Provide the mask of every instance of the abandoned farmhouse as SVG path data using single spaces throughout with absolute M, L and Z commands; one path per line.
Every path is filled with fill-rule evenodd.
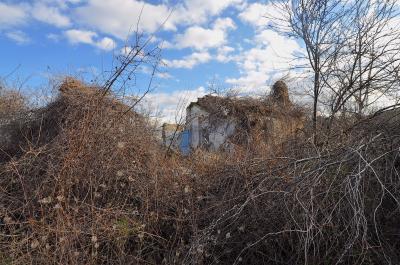
M 277 143 L 285 138 L 298 132 L 304 127 L 304 114 L 297 106 L 290 101 L 287 85 L 282 81 L 277 81 L 272 88 L 271 94 L 266 98 L 261 99 L 251 98 L 243 98 L 223 97 L 208 95 L 198 99 L 197 102 L 190 103 L 186 110 L 186 122 L 183 126 L 174 124 L 164 124 L 162 130 L 162 136 L 164 145 L 168 147 L 174 147 L 187 155 L 192 150 L 200 148 L 210 151 L 216 151 L 221 150 L 228 151 L 232 150 L 235 146 L 248 144 L 252 141 L 260 141 L 266 143 Z

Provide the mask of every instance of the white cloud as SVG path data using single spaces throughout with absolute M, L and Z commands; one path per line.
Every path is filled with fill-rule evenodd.
M 243 12 L 239 14 L 239 18 L 243 21 L 251 24 L 257 26 L 265 26 L 268 21 L 268 19 L 264 17 L 266 13 L 267 5 L 259 3 L 254 3 L 250 5 L 243 11 Z
M 186 48 L 191 47 L 199 50 L 207 48 L 211 48 L 220 46 L 226 42 L 225 35 L 224 31 L 220 30 L 206 29 L 198 26 L 194 26 L 189 28 L 182 34 L 177 35 L 176 40 L 176 47 L 181 48 Z
M 109 51 L 115 48 L 116 44 L 111 38 L 105 37 L 98 40 L 96 40 L 98 36 L 99 35 L 95 32 L 82 30 L 72 29 L 64 32 L 64 34 L 68 41 L 72 44 L 82 44 L 80 43 L 91 45 L 103 50 L 108 51 Z
M 29 17 L 28 13 L 27 12 L 27 6 L 22 4 L 16 4 L 14 5 L 0 2 L 0 29 L 8 28 L 21 25 L 26 23 Z
M 237 7 L 242 5 L 244 0 L 190 0 L 180 1 L 175 5 L 168 4 L 168 1 L 162 1 L 158 4 L 152 4 L 147 1 L 131 0 L 115 0 L 111 1 L 97 0 L 88 0 L 87 3 L 76 8 L 74 12 L 74 17 L 85 25 L 90 27 L 95 30 L 112 35 L 121 39 L 126 39 L 136 28 L 139 20 L 139 29 L 148 33 L 155 32 L 165 22 L 162 29 L 171 30 L 176 30 L 178 26 L 188 26 L 199 25 L 207 22 L 213 17 L 219 15 L 222 11 L 231 6 Z
M 230 6 L 235 5 L 239 5 L 244 1 L 242 0 L 217 0 L 219 1 L 213 0 L 186 0 L 185 2 L 185 6 L 186 6 L 188 10 L 193 11 L 198 10 L 199 12 L 198 13 L 207 15 L 207 13 L 212 16 L 217 15 L 224 10 Z
M 181 59 L 177 60 L 164 60 L 164 63 L 168 66 L 166 67 L 177 68 L 184 68 L 191 69 L 198 64 L 209 62 L 212 58 L 210 54 L 207 52 L 194 52 L 194 53 Z
M 72 25 L 69 17 L 61 13 L 61 9 L 67 9 L 66 0 L 37 0 L 32 3 L 26 2 L 27 3 L 14 4 L 0 3 L 0 28 L 14 28 L 26 24 L 30 21 L 35 20 L 49 24 L 58 27 L 66 27 Z
M 208 29 L 198 26 L 189 27 L 184 33 L 178 34 L 175 38 L 175 43 L 173 46 L 177 48 L 193 48 L 198 50 L 202 50 L 210 48 L 215 48 L 219 47 L 223 45 L 227 42 L 227 34 L 228 30 L 237 28 L 236 27 L 232 19 L 228 18 L 218 18 L 215 22 L 212 28 Z
M 182 68 L 191 69 L 197 65 L 200 64 L 206 63 L 210 61 L 215 59 L 216 61 L 226 63 L 235 59 L 237 57 L 232 53 L 236 50 L 232 47 L 224 45 L 220 47 L 216 50 L 216 54 L 211 54 L 207 51 L 201 51 L 195 52 L 191 54 L 180 59 L 168 60 L 163 60 L 167 67 L 176 68 Z
M 219 18 L 214 21 L 212 28 L 208 29 L 198 26 L 188 27 L 184 33 L 176 35 L 173 43 L 168 42 L 164 43 L 164 48 L 176 48 L 180 49 L 187 48 L 193 48 L 198 51 L 181 59 L 169 60 L 164 61 L 169 67 L 176 68 L 185 68 L 190 69 L 199 64 L 208 62 L 214 59 L 220 62 L 226 62 L 231 61 L 234 57 L 231 53 L 235 50 L 232 47 L 225 45 L 228 40 L 228 31 L 237 27 L 231 18 Z M 216 56 L 211 56 L 207 49 L 212 49 L 216 47 Z
M 59 42 L 62 37 L 63 36 L 57 35 L 59 34 L 50 33 L 46 35 L 47 39 L 48 39 L 55 42 Z
M 129 34 L 136 29 L 137 22 L 139 21 L 139 29 L 148 32 L 154 32 L 168 17 L 170 13 L 170 9 L 164 4 L 155 5 L 135 0 L 115 0 L 111 1 L 97 0 L 89 0 L 86 5 L 76 8 L 75 13 L 76 18 L 81 22 L 86 25 L 101 32 L 115 36 L 121 39 L 127 38 Z M 175 27 L 171 23 L 167 22 L 165 26 L 171 28 Z M 142 8 L 143 10 L 141 15 Z
M 59 27 L 66 27 L 71 25 L 71 21 L 70 20 L 67 16 L 63 15 L 57 7 L 47 5 L 42 2 L 38 2 L 33 5 L 32 10 L 32 12 L 31 10 L 32 15 L 36 20 L 50 24 Z
M 226 31 L 236 27 L 231 18 L 217 19 L 212 28 L 208 28 L 203 25 L 220 14 L 229 7 L 240 8 L 246 0 L 200 0 L 166 1 L 153 2 L 146 0 L 115 0 L 111 1 L 97 0 L 21 0 L 19 4 L 8 1 L 0 4 L 0 29 L 14 29 L 29 22 L 37 21 L 61 28 L 79 27 L 89 32 L 114 36 L 120 39 L 125 39 L 136 30 L 136 25 L 139 20 L 139 30 L 149 33 L 156 31 L 165 22 L 162 29 L 175 31 L 180 27 L 188 27 L 186 31 L 177 36 L 177 40 L 174 44 L 201 49 L 214 48 L 223 45 L 226 41 Z M 95 41 L 97 47 L 104 49 L 111 44 L 110 37 Z M 94 44 L 90 40 L 86 39 L 87 44 Z M 189 40 L 192 39 L 199 44 Z
M 223 46 L 219 48 L 218 47 L 216 59 L 217 61 L 225 63 L 231 61 L 235 59 L 235 55 L 231 54 L 236 50 L 232 47 L 228 46 Z
M 30 42 L 30 38 L 23 32 L 19 30 L 14 30 L 16 31 L 10 31 L 5 33 L 6 37 L 14 41 L 18 44 L 26 44 Z
M 219 30 L 226 31 L 230 29 L 236 29 L 236 26 L 234 22 L 231 18 L 227 17 L 225 18 L 219 18 L 215 20 L 213 28 L 216 30 Z
M 164 79 L 169 79 L 173 78 L 173 76 L 167 72 L 159 72 L 155 75 L 159 78 Z
M 106 37 L 103 38 L 95 43 L 96 44 L 94 45 L 103 50 L 110 51 L 108 50 L 113 50 L 116 46 L 116 44 L 113 39 Z
M 174 13 L 171 19 L 176 21 L 179 23 L 185 23 L 190 25 L 197 24 L 201 24 L 207 22 L 210 18 L 218 15 L 224 10 L 231 6 L 240 7 L 244 1 L 242 0 L 186 0 L 183 5 L 179 6 Z
M 84 2 L 86 2 L 86 0 L 35 0 L 30 2 L 33 2 L 40 3 L 44 4 L 48 6 L 52 6 L 58 8 L 56 9 L 64 10 L 68 9 L 71 6 L 83 3 Z
M 302 49 L 296 41 L 282 36 L 275 32 L 270 30 L 265 30 L 257 34 L 254 39 L 255 47 L 248 50 L 243 51 L 236 59 L 238 65 L 241 73 L 241 76 L 237 78 L 228 78 L 225 82 L 236 85 L 246 90 L 251 90 L 258 89 L 261 87 L 265 87 L 266 83 L 272 79 L 277 79 L 287 74 L 293 63 L 295 57 L 295 53 L 302 52 Z
M 190 90 L 180 90 L 174 91 L 167 93 L 163 92 L 155 93 L 150 93 L 146 95 L 144 105 L 148 105 L 146 107 L 154 110 L 156 109 L 160 111 L 161 117 L 160 117 L 163 122 L 173 122 L 171 123 L 179 122 L 179 120 L 183 121 L 186 107 L 191 103 L 189 102 L 197 101 L 198 98 L 208 94 L 205 88 L 201 86 L 196 89 Z
M 72 29 L 73 30 L 67 30 L 65 33 L 65 35 L 70 43 L 73 44 L 85 43 L 86 44 L 92 44 L 93 42 L 93 38 L 97 36 L 97 33 L 96 33 L 92 31 L 88 31 Z
M 267 26 L 271 20 L 271 18 L 279 18 L 283 16 L 283 15 L 279 10 L 277 7 L 272 4 L 253 3 L 249 5 L 237 16 L 243 21 L 250 24 L 255 27 L 262 28 Z

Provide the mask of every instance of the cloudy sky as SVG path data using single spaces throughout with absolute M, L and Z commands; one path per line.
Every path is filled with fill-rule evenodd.
M 162 56 L 165 64 L 157 76 L 154 89 L 148 98 L 154 108 L 159 108 L 165 117 L 172 117 L 178 103 L 193 100 L 205 94 L 210 83 L 217 83 L 222 87 L 234 87 L 248 93 L 266 93 L 270 84 L 286 74 L 286 70 L 295 55 L 301 52 L 301 43 L 281 36 L 266 27 L 269 22 L 264 15 L 275 11 L 267 1 L 239 0 L 143 0 L 0 0 L 0 76 L 4 76 L 16 69 L 19 76 L 29 77 L 27 84 L 31 86 L 39 86 L 49 74 L 96 75 L 110 69 L 114 56 L 121 51 L 140 18 L 139 29 L 145 34 L 154 34 L 154 41 L 163 45 Z M 141 71 L 146 72 L 145 67 Z

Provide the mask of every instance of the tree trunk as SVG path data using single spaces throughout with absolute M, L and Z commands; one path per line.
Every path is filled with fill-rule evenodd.
M 319 71 L 315 71 L 314 76 L 314 90 L 313 109 L 312 123 L 313 131 L 313 139 L 314 143 L 316 142 L 317 128 L 317 107 L 319 94 L 320 86 L 319 82 L 320 78 L 320 74 Z

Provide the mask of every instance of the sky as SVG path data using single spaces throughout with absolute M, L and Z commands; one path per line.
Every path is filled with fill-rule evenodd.
M 165 121 L 173 121 L 177 108 L 208 93 L 212 83 L 222 88 L 234 88 L 250 95 L 267 94 L 272 83 L 289 73 L 289 68 L 295 56 L 303 52 L 301 43 L 280 35 L 268 28 L 270 21 L 264 16 L 275 12 L 273 6 L 267 1 L 235 0 L 100 0 L 0 0 L 0 78 L 11 74 L 26 78 L 26 86 L 35 88 L 45 84 L 50 75 L 66 75 L 81 76 L 89 80 L 112 69 L 116 56 L 122 53 L 126 44 L 131 42 L 133 37 L 132 33 L 137 26 L 144 37 L 153 36 L 152 44 L 161 46 L 162 63 L 154 81 L 151 92 L 146 96 L 146 100 L 151 108 L 157 111 Z M 140 73 L 136 87 L 132 87 L 132 91 L 143 91 L 150 68 L 145 66 L 139 69 Z

